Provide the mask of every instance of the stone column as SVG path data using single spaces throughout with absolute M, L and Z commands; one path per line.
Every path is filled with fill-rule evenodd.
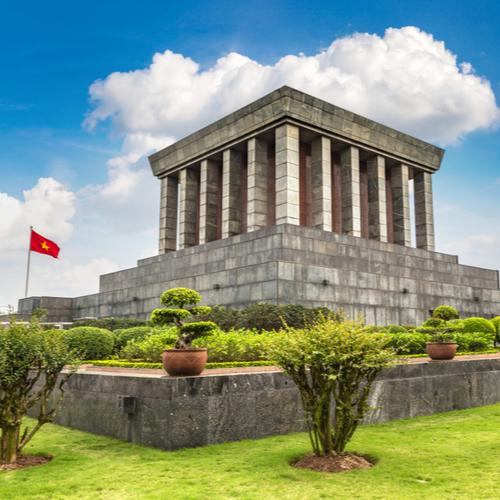
M 176 177 L 170 176 L 161 178 L 160 220 L 159 241 L 159 252 L 160 254 L 176 250 L 177 216 L 178 190 L 178 182 Z
M 289 124 L 285 124 L 276 128 L 276 224 L 290 224 L 299 225 L 299 127 Z
M 368 192 L 368 206 L 369 228 L 369 238 L 378 240 L 384 242 L 388 242 L 387 231 L 386 194 L 385 161 L 384 157 L 377 155 L 367 160 Z
M 331 140 L 326 137 L 318 137 L 311 143 L 312 167 L 312 223 L 313 227 L 326 231 L 332 231 L 332 197 L 331 174 Z
M 435 247 L 432 186 L 432 178 L 430 173 L 421 171 L 414 174 L 414 197 L 415 213 L 416 235 L 416 247 L 424 249 L 434 251 Z
M 248 195 L 247 206 L 247 231 L 253 231 L 267 226 L 267 201 L 268 194 L 267 177 L 268 151 L 266 141 L 258 138 L 253 138 L 249 140 L 247 145 L 248 149 L 247 159 L 248 163 L 248 180 L 247 191 Z
M 217 239 L 217 215 L 219 168 L 219 164 L 215 161 L 211 159 L 201 160 L 200 169 L 200 206 L 199 243 L 203 244 Z
M 404 164 L 399 164 L 391 168 L 391 184 L 393 204 L 393 216 L 394 243 L 406 246 L 411 246 L 410 218 L 408 185 L 409 175 L 409 167 Z
M 343 233 L 359 237 L 361 236 L 360 178 L 359 159 L 359 151 L 357 147 L 349 146 L 341 152 L 341 167 L 342 189 L 342 223 Z
M 228 149 L 223 152 L 222 181 L 222 239 L 234 235 L 241 233 L 241 202 L 240 198 L 241 194 L 241 176 L 243 157 L 242 153 L 233 149 Z
M 179 219 L 179 249 L 181 249 L 196 245 L 198 243 L 197 226 L 197 217 L 198 209 L 197 205 L 198 199 L 198 174 L 193 168 L 184 168 L 179 175 L 180 188 Z

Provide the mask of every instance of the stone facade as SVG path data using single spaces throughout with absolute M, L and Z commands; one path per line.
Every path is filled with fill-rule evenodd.
M 136 443 L 170 450 L 303 431 L 305 427 L 299 393 L 291 380 L 279 371 L 226 375 L 210 375 L 178 378 L 143 374 L 139 376 L 119 374 L 80 371 L 69 380 L 61 407 L 56 415 L 56 422 L 63 425 Z M 442 363 L 424 363 L 396 366 L 381 373 L 375 382 L 368 403 L 375 409 L 364 419 L 367 424 L 492 404 L 500 402 L 500 358 Z M 126 413 L 120 403 L 124 396 L 128 397 L 130 413 Z
M 73 317 L 133 316 L 145 318 L 157 304 L 161 292 L 176 285 L 199 289 L 206 303 L 240 307 L 253 302 L 296 303 L 342 308 L 351 318 L 362 313 L 369 324 L 419 323 L 428 316 L 429 310 L 441 304 L 455 305 L 463 315 L 500 315 L 500 293 L 497 271 L 459 265 L 456 257 L 434 252 L 432 176 L 440 167 L 444 150 L 285 86 L 151 156 L 150 164 L 161 185 L 159 256 L 139 261 L 135 268 L 101 276 L 99 293 L 72 300 Z M 416 248 L 411 248 L 410 181 L 414 183 Z M 29 310 L 30 299 L 22 299 L 19 307 Z

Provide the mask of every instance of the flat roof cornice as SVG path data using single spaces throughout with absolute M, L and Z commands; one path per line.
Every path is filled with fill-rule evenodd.
M 149 161 L 154 174 L 159 177 L 196 161 L 231 144 L 252 136 L 268 128 L 275 122 L 290 121 L 345 142 L 385 155 L 413 166 L 419 167 L 432 172 L 439 169 L 444 154 L 444 150 L 426 142 L 297 90 L 284 86 L 195 132 L 150 156 Z

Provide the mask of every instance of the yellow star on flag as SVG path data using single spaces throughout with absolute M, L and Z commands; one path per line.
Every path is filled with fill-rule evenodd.
M 48 251 L 50 247 L 47 245 L 46 241 L 43 241 L 41 244 L 42 249 L 46 251 Z

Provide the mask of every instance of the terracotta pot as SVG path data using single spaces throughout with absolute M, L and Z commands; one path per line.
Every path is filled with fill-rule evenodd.
M 162 357 L 164 370 L 171 376 L 188 376 L 199 375 L 204 369 L 207 362 L 207 348 L 191 348 L 189 349 L 165 349 Z
M 433 360 L 450 360 L 454 358 L 456 353 L 457 348 L 457 344 L 453 342 L 427 342 L 426 345 L 426 351 L 429 357 Z

